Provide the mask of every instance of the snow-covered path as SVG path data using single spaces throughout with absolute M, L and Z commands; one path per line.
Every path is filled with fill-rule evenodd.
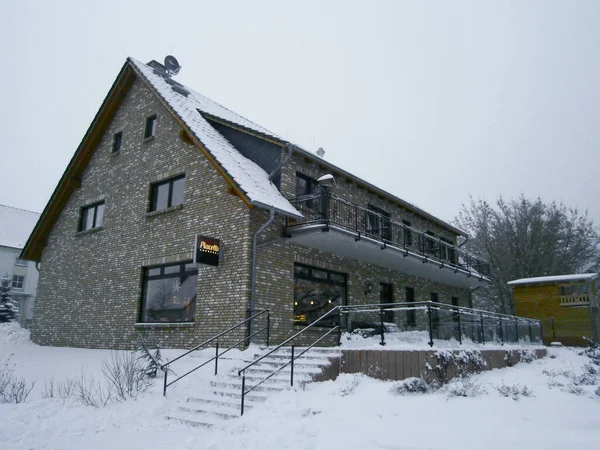
M 600 449 L 600 397 L 594 394 L 595 386 L 580 386 L 580 396 L 569 392 L 569 378 L 556 373 L 566 370 L 579 373 L 588 359 L 571 348 L 548 349 L 554 357 L 474 376 L 471 381 L 487 392 L 474 397 L 449 397 L 445 388 L 434 393 L 397 396 L 389 392 L 393 383 L 374 380 L 362 376 L 344 375 L 334 382 L 313 383 L 302 390 L 284 392 L 271 398 L 242 417 L 228 422 L 226 429 L 191 428 L 165 419 L 165 413 L 176 404 L 185 400 L 187 393 L 206 389 L 211 370 L 203 370 L 170 389 L 168 398 L 161 397 L 160 379 L 149 392 L 137 399 L 101 408 L 86 407 L 74 399 L 43 399 L 44 380 L 54 377 L 57 381 L 80 374 L 82 370 L 100 379 L 100 363 L 110 355 L 110 351 L 43 347 L 31 343 L 23 332 L 9 334 L 0 326 L 0 357 L 14 365 L 15 374 L 38 382 L 24 404 L 0 404 L 0 449 L 262 449 L 398 449 L 562 449 Z M 534 395 L 515 400 L 501 396 L 495 388 L 503 384 L 527 386 Z M 232 367 L 243 354 L 237 351 L 221 368 Z M 178 350 L 167 351 L 168 358 L 177 355 Z

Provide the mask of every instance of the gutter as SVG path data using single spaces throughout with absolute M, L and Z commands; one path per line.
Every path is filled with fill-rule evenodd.
M 253 234 L 252 250 L 251 273 L 251 286 L 249 304 L 248 317 L 250 317 L 254 314 L 255 306 L 256 274 L 257 244 L 258 238 L 261 233 L 274 222 L 276 212 L 276 208 L 270 207 L 270 212 L 268 220 Z M 272 181 L 273 176 L 282 170 L 283 166 L 288 162 L 292 155 L 293 149 L 292 145 L 286 144 L 288 152 L 284 159 L 280 163 L 269 175 L 268 180 Z M 248 338 L 252 337 L 254 326 L 252 320 L 248 321 Z M 277 212 L 281 212 L 278 209 Z M 250 345 L 250 339 L 248 343 Z

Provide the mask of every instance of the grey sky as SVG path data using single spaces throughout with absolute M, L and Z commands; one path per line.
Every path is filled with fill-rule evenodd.
M 122 2 L 12 2 L 0 0 L 0 38 L 3 62 L 0 77 L 0 203 L 41 212 L 127 56 L 146 62 L 173 53 L 183 67 L 176 79 L 267 128 L 311 150 L 324 146 L 327 160 L 446 220 L 452 220 L 470 195 L 493 201 L 500 194 L 509 199 L 522 193 L 587 209 L 600 225 L 600 150 L 600 1 L 348 2 L 213 2 Z

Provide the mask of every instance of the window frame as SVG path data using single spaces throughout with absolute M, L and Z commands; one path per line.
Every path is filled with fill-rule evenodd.
M 27 265 L 27 260 L 16 257 L 15 262 L 15 266 L 24 267 L 28 266 Z
M 154 324 L 175 323 L 195 323 L 194 317 L 196 312 L 196 305 L 198 293 L 198 278 L 199 274 L 198 267 L 185 268 L 193 263 L 190 259 L 185 261 L 177 262 L 166 264 L 146 266 L 142 267 L 141 278 L 141 295 L 138 314 L 138 323 Z M 191 316 L 191 320 L 179 321 L 157 321 L 143 320 L 147 305 L 147 300 L 148 282 L 154 280 L 178 279 L 181 280 L 185 277 L 196 276 L 196 292 L 194 298 L 188 303 L 193 305 L 193 310 Z M 165 273 L 165 268 L 171 268 L 179 266 L 178 272 Z M 161 271 L 158 275 L 149 275 L 150 271 L 158 269 Z
M 297 301 L 296 294 L 296 285 L 298 279 L 319 284 L 342 287 L 344 294 L 340 299 L 339 304 L 341 306 L 348 304 L 348 274 L 310 265 L 298 263 L 294 263 L 294 302 L 293 307 L 294 321 L 294 325 L 299 326 L 308 326 L 315 321 L 298 321 L 296 317 L 302 314 L 296 314 Z M 330 328 L 339 325 L 337 316 L 333 315 L 330 319 L 325 319 L 316 326 Z M 326 274 L 325 278 L 313 275 L 314 270 L 320 273 Z M 306 274 L 300 274 L 298 269 L 306 271 Z M 328 312 L 324 311 L 319 317 Z M 335 306 L 339 306 L 338 305 L 330 303 Z
M 367 224 L 366 232 L 372 235 L 379 236 L 383 240 L 391 241 L 391 214 L 382 208 L 372 204 L 367 204 Z M 371 229 L 371 222 L 377 227 Z
M 88 205 L 82 206 L 80 209 L 78 227 L 78 231 L 81 232 L 100 228 L 103 226 L 106 207 L 105 206 L 105 199 Z M 86 213 L 89 211 L 93 211 L 93 215 L 92 224 L 88 229 L 87 225 L 87 217 Z M 99 205 L 103 207 L 102 211 L 101 220 L 100 224 L 97 223 L 98 215 L 98 209 Z
M 123 136 L 123 130 L 113 134 L 113 141 L 111 151 L 112 155 L 120 152 L 122 146 Z
M 300 172 L 296 172 L 295 195 L 297 199 L 316 197 L 303 202 L 302 201 L 302 205 L 312 210 L 321 211 L 321 198 L 322 190 L 320 185 L 317 180 L 311 177 Z M 298 188 L 298 180 L 303 180 L 306 184 L 306 188 L 303 193 L 299 193 Z
M 148 212 L 162 211 L 183 204 L 185 199 L 184 197 L 185 189 L 185 174 L 181 174 L 170 178 L 154 182 L 150 184 L 149 203 Z M 173 187 L 175 182 L 183 179 L 183 189 L 181 203 L 173 204 L 173 194 L 174 190 Z M 167 206 L 163 208 L 158 209 L 158 196 L 159 188 L 164 185 L 168 185 Z
M 153 115 L 146 117 L 144 131 L 144 139 L 148 139 L 153 138 L 156 134 L 156 128 L 157 116 L 158 115 L 154 114 Z
M 25 281 L 25 276 L 23 275 L 18 275 L 14 274 L 12 280 L 11 285 L 11 289 L 17 289 L 21 290 L 24 289 Z M 18 282 L 17 279 L 21 279 Z M 19 285 L 15 285 L 16 282 Z

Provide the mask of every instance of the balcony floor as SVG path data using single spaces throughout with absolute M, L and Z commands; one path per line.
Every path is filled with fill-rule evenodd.
M 433 259 L 426 260 L 420 255 L 404 251 L 404 249 L 388 245 L 382 250 L 382 242 L 362 235 L 360 240 L 356 240 L 357 234 L 335 226 L 329 225 L 329 232 L 324 232 L 327 228 L 325 224 L 312 224 L 287 229 L 290 241 L 297 244 L 369 263 L 390 269 L 460 288 L 470 288 L 479 286 L 490 280 L 477 274 L 472 276 L 467 271 L 450 266 Z

